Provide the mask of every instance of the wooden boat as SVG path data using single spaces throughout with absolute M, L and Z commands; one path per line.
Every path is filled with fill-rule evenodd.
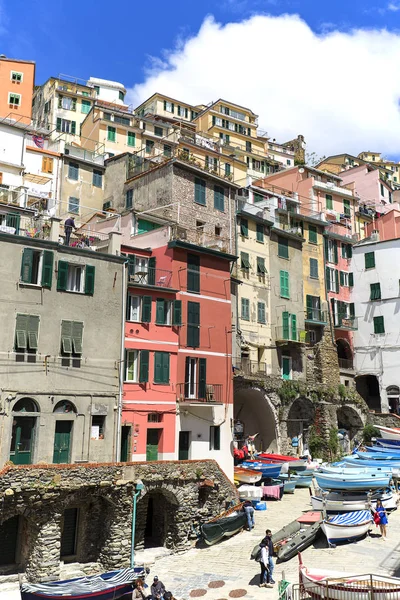
M 279 479 L 275 479 L 274 478 L 273 483 L 280 484 L 284 483 L 283 484 L 284 489 L 284 493 L 294 493 L 296 486 L 296 481 L 293 479 L 289 479 L 283 480 Z
M 301 471 L 306 470 L 307 462 L 306 460 L 288 456 L 282 455 L 278 455 L 265 453 L 261 453 L 257 455 L 257 459 L 267 463 L 276 464 L 282 464 L 282 465 L 287 463 L 290 470 Z
M 247 524 L 247 518 L 245 513 L 242 509 L 244 503 L 240 503 L 214 518 L 201 526 L 201 533 L 207 545 L 212 545 L 220 541 L 225 537 L 231 537 L 240 531 Z
M 259 471 L 255 471 L 250 469 L 246 469 L 236 466 L 234 469 L 234 479 L 241 483 L 252 484 L 256 483 L 262 479 L 262 475 Z
M 400 461 L 395 462 L 393 461 L 388 462 L 387 460 L 362 460 L 357 457 L 351 456 L 347 457 L 347 456 L 342 459 L 342 463 L 346 464 L 360 468 L 370 467 L 374 468 L 379 467 L 384 467 L 384 470 L 391 470 L 393 477 L 397 478 L 400 477 Z
M 376 442 L 377 446 L 375 447 L 384 448 L 392 448 L 398 450 L 400 450 L 400 438 L 399 440 L 395 439 L 394 440 L 382 438 L 376 438 L 375 442 Z
M 383 439 L 400 441 L 400 428 L 391 428 L 382 426 L 374 425 L 375 428 L 379 430 Z
M 304 528 L 303 526 L 290 538 L 285 543 L 280 546 L 277 556 L 279 561 L 282 562 L 289 560 L 299 552 L 313 543 L 319 532 L 322 523 L 322 519 L 319 519 L 316 523 Z
M 133 589 L 133 584 L 136 579 L 140 577 L 144 579 L 145 573 L 142 567 L 131 569 L 125 569 L 92 576 L 40 584 L 35 584 L 25 583 L 21 585 L 20 591 L 22 600 L 38 600 L 39 598 L 47 600 L 78 600 L 82 599 L 89 600 L 92 598 L 96 600 L 112 600 L 121 598 L 125 595 L 131 593 Z
M 296 457 L 288 455 L 284 455 L 272 453 L 260 453 L 256 456 L 263 458 L 272 460 L 280 462 L 295 462 L 299 460 L 298 457 Z
M 242 468 L 247 469 L 253 470 L 261 472 L 263 478 L 274 478 L 278 477 L 281 471 L 282 465 L 280 464 L 272 464 L 264 463 L 261 461 L 250 460 L 242 463 Z
M 397 451 L 387 451 L 381 450 L 383 451 L 368 452 L 370 451 L 362 452 L 357 452 L 357 456 L 362 460 L 375 461 L 375 460 L 391 462 L 391 461 L 398 462 L 400 461 L 400 453 Z
M 344 475 L 340 474 L 331 474 L 317 473 L 315 476 L 318 486 L 322 489 L 333 490 L 365 490 L 385 488 L 388 487 L 391 479 L 391 474 L 388 475 L 383 473 L 377 474 L 373 472 L 371 473 L 365 473 Z
M 316 510 L 325 510 L 332 513 L 351 512 L 362 510 L 368 510 L 370 506 L 367 493 L 363 494 L 356 494 L 336 492 L 331 492 L 324 497 L 315 495 L 311 496 L 311 505 Z M 383 494 L 377 494 L 377 497 L 372 496 L 371 501 L 372 508 L 375 508 L 378 496 L 381 500 L 383 505 L 386 510 L 393 510 L 397 508 L 397 495 L 390 492 Z
M 260 500 L 263 496 L 263 491 L 262 486 L 246 485 L 242 485 L 238 488 L 239 498 L 242 500 Z
M 371 453 L 372 456 L 376 455 L 384 457 L 389 455 L 392 459 L 400 460 L 400 449 L 399 447 L 395 447 L 385 448 L 381 446 L 366 446 L 365 448 L 367 453 Z
M 310 488 L 312 484 L 313 477 L 312 473 L 308 474 L 302 472 L 301 475 L 293 475 L 287 476 L 289 475 L 283 474 L 279 475 L 279 479 L 280 479 L 285 482 L 288 481 L 294 481 L 297 487 Z
M 303 565 L 301 555 L 299 552 L 299 582 L 302 589 L 306 592 L 308 596 L 316 600 L 320 599 L 327 600 L 371 600 L 372 597 L 376 600 L 400 600 L 400 579 L 398 578 L 370 574 L 364 575 L 351 575 L 348 573 L 333 571 L 322 569 L 309 569 Z
M 363 467 L 361 464 L 360 467 L 355 465 L 339 466 L 328 465 L 320 467 L 319 473 L 350 475 L 360 473 L 383 473 L 386 475 L 392 476 L 392 471 L 389 465 L 386 467 L 379 466 L 375 467 Z
M 372 525 L 373 521 L 371 513 L 369 510 L 361 510 L 337 515 L 324 519 L 321 525 L 322 530 L 325 534 L 330 545 L 340 542 L 347 541 L 353 541 L 362 537 L 369 531 Z

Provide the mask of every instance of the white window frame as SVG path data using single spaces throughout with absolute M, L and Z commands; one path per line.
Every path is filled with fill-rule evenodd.
M 71 97 L 67 96 L 62 96 L 61 101 L 61 109 L 64 110 L 72 110 L 72 106 L 73 102 Z
M 198 359 L 189 357 L 189 369 L 187 387 L 188 385 L 188 398 L 196 398 L 197 393 L 198 377 Z
M 66 291 L 71 292 L 83 294 L 84 293 L 85 271 L 85 265 L 73 263 L 68 263 L 68 270 Z M 79 277 L 77 276 L 79 271 Z
M 18 93 L 14 92 L 9 92 L 8 95 L 8 104 L 14 106 L 21 106 L 22 100 L 22 95 Z M 15 104 L 11 102 L 11 96 L 18 96 L 19 100 L 18 104 Z
M 235 124 L 229 121 L 228 124 L 228 130 L 231 131 L 235 132 Z
M 132 383 L 137 383 L 139 378 L 139 351 L 132 349 L 127 349 L 126 352 L 125 376 L 125 382 Z M 130 367 L 133 363 L 133 379 L 129 378 L 129 373 Z
M 43 251 L 39 250 L 33 250 L 34 257 L 35 255 L 39 255 L 39 261 L 37 269 L 37 277 L 36 282 L 27 283 L 23 283 L 23 285 L 32 285 L 41 287 L 42 286 L 41 282 L 42 278 L 43 258 Z
M 173 112 L 172 107 L 172 102 L 166 101 L 165 106 L 166 113 L 167 112 L 173 113 L 171 112 Z
M 349 287 L 349 273 L 344 271 L 343 272 L 343 286 L 345 287 Z
M 164 325 L 169 325 L 169 327 L 172 323 L 173 308 L 173 304 L 172 301 L 164 301 L 165 313 L 164 311 L 165 321 Z
M 10 79 L 11 81 L 15 81 L 17 83 L 22 83 L 23 81 L 23 74 L 22 72 L 14 71 L 10 71 Z M 18 81 L 19 80 L 14 80 L 13 77 L 14 74 L 22 76 L 20 77 L 22 78 Z
M 61 118 L 61 125 L 60 132 L 67 133 L 71 133 L 71 120 Z
M 215 125 L 221 127 L 222 127 L 222 118 L 218 117 L 216 117 L 215 120 Z
M 338 291 L 336 288 L 336 284 L 335 269 L 331 268 L 329 270 L 329 287 L 332 292 L 337 293 Z
M 327 259 L 329 263 L 335 264 L 335 258 L 334 241 L 330 239 L 328 239 L 328 254 Z
M 80 210 L 80 199 L 76 197 L 73 196 L 69 196 L 68 201 L 68 212 L 74 214 L 78 214 L 79 216 Z M 71 204 L 71 199 L 76 200 L 78 201 L 77 206 L 77 211 L 76 209 L 72 209 L 73 204 Z
M 126 320 L 129 322 L 141 322 L 142 310 L 142 296 L 139 296 L 134 294 L 128 293 L 128 302 L 129 318 Z M 134 311 L 138 313 L 138 318 L 132 318 L 133 316 Z M 134 303 L 135 305 L 134 307 L 131 299 L 135 299 Z

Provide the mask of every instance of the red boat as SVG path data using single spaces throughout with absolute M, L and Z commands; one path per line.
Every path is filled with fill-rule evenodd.
M 296 457 L 283 455 L 271 453 L 272 454 L 266 453 L 262 453 L 257 456 L 257 459 L 263 459 L 270 460 L 274 462 L 288 462 L 300 460 Z

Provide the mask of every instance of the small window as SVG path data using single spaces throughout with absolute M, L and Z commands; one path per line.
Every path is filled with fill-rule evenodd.
M 374 252 L 368 252 L 367 254 L 366 252 L 364 256 L 365 260 L 365 269 L 368 269 L 375 268 L 375 256 Z
M 84 293 L 85 270 L 85 266 L 81 265 L 76 265 L 68 263 L 68 270 L 66 291 Z
M 44 251 L 34 250 L 31 248 L 25 248 L 22 257 L 20 279 L 21 283 L 36 285 L 40 285 L 43 287 L 51 288 L 53 267 L 53 252 L 49 251 Z
M 62 320 L 61 325 L 61 365 L 67 367 L 80 368 L 82 355 L 83 343 L 83 329 L 84 327 L 83 322 Z
M 291 160 L 290 159 L 286 159 L 286 163 L 288 167 L 289 166 L 291 165 Z
M 21 102 L 21 94 L 9 93 L 9 105 L 12 106 L 17 107 L 15 106 L 20 106 Z
M 212 450 L 220 450 L 220 426 L 210 426 L 210 432 L 209 449 Z
M 91 106 L 91 102 L 87 100 L 82 100 L 81 103 L 81 113 L 86 114 L 87 114 L 90 112 Z
M 195 182 L 194 199 L 197 204 L 206 205 L 206 181 L 198 178 L 195 178 Z
M 163 128 L 156 126 L 154 126 L 154 133 L 156 136 L 163 137 L 164 131 L 163 133 Z
M 127 321 L 137 322 L 141 322 L 141 314 L 142 300 L 142 296 L 137 296 L 128 294 L 127 303 Z
M 172 314 L 173 306 L 172 301 L 167 300 L 160 298 L 156 298 L 156 324 L 161 325 L 172 325 Z
M 250 267 L 249 254 L 244 252 L 241 252 L 241 269 L 247 271 L 249 271 Z
M 102 188 L 102 179 L 103 175 L 102 171 L 97 170 L 93 170 L 93 186 L 97 187 Z
M 214 208 L 219 211 L 224 212 L 224 196 L 225 196 L 223 187 L 215 185 L 214 188 Z
M 23 73 L 19 72 L 11 71 L 11 81 L 17 83 L 21 83 L 23 79 Z
M 174 113 L 174 103 L 173 103 L 169 101 L 164 101 L 164 110 L 167 112 Z
M 79 164 L 71 162 L 69 162 L 68 167 L 68 178 L 72 180 L 76 180 L 76 182 L 79 178 Z
M 289 257 L 289 253 L 288 240 L 284 238 L 278 237 L 278 256 L 282 258 L 288 259 Z
M 257 275 L 259 276 L 263 276 L 267 274 L 267 270 L 265 266 L 265 259 L 262 257 L 257 257 Z
M 167 352 L 154 352 L 154 383 L 163 384 L 169 384 L 170 360 L 170 354 Z
M 256 238 L 257 242 L 263 243 L 264 241 L 264 226 L 263 224 L 257 223 L 256 226 Z
M 42 159 L 42 172 L 47 173 L 53 173 L 53 158 L 43 156 Z
M 317 244 L 317 227 L 312 225 L 309 225 L 309 242 L 313 244 Z
M 147 421 L 151 423 L 159 423 L 163 421 L 163 417 L 162 413 L 148 413 Z
M 163 155 L 168 158 L 171 158 L 172 156 L 172 146 L 168 145 L 164 145 L 163 148 Z
M 128 131 L 127 134 L 127 144 L 128 146 L 135 147 L 136 140 L 136 136 L 135 132 Z
M 107 129 L 107 140 L 111 142 L 116 142 L 116 128 L 114 127 L 108 126 Z
M 119 91 L 119 100 L 123 102 L 124 100 L 124 93 L 123 91 Z
M 258 302 L 257 305 L 257 319 L 258 323 L 265 324 L 266 322 L 266 316 L 265 303 L 263 302 Z
M 139 355 L 139 351 L 135 350 L 126 350 L 125 371 L 125 381 L 130 382 L 138 382 L 138 373 Z
M 219 226 L 215 226 L 215 235 L 216 237 L 220 237 L 222 232 L 222 228 Z
M 79 198 L 73 197 L 70 196 L 68 200 L 68 211 L 71 213 L 75 214 L 79 214 L 80 202 Z
M 100 90 L 100 86 L 98 86 L 94 85 L 93 88 L 97 96 L 98 94 L 99 96 Z
M 26 356 L 27 362 L 36 362 L 36 355 L 38 348 L 39 322 L 39 316 L 26 314 L 16 314 L 15 341 L 14 348 L 18 356 L 16 358 L 18 362 L 24 361 Z
M 316 259 L 310 258 L 310 276 L 311 278 L 318 279 L 319 275 L 318 274 L 318 260 Z
M 351 215 L 351 211 L 350 200 L 346 199 L 344 199 L 343 202 L 343 210 L 344 214 L 346 217 L 350 217 Z
M 280 296 L 283 298 L 290 298 L 289 276 L 289 272 L 281 269 L 280 274 Z
M 146 140 L 145 147 L 145 151 L 147 154 L 151 154 L 153 150 L 154 146 L 154 141 L 150 140 Z
M 91 429 L 91 439 L 94 440 L 102 440 L 104 439 L 105 431 L 105 421 L 106 417 L 104 416 L 99 416 L 95 415 L 97 416 L 92 416 Z
M 333 200 L 332 195 L 328 194 L 326 194 L 326 209 L 329 210 L 333 210 Z
M 240 232 L 242 236 L 247 238 L 248 236 L 248 220 L 243 218 L 241 218 L 240 221 Z
M 131 209 L 133 205 L 133 189 L 130 189 L 126 191 L 126 207 L 127 209 Z
M 370 300 L 380 300 L 381 298 L 381 290 L 380 283 L 373 283 L 371 284 L 370 285 Z
M 245 298 L 241 298 L 241 318 L 244 320 L 249 321 L 250 319 L 250 303 L 249 299 Z
M 385 333 L 384 321 L 384 317 L 382 316 L 378 316 L 373 318 L 374 328 L 374 334 L 381 334 Z

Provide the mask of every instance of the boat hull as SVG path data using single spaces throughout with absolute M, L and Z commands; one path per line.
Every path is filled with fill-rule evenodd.
M 334 516 L 323 520 L 321 527 L 327 539 L 329 544 L 335 544 L 339 542 L 353 541 L 362 537 L 371 529 L 373 523 L 371 514 L 369 510 L 362 510 Z
M 318 534 L 321 526 L 321 519 L 317 522 L 304 529 L 302 529 L 293 535 L 292 539 L 282 546 L 281 547 L 278 552 L 278 561 L 283 562 L 289 560 L 299 552 L 308 547 L 314 541 Z
M 234 470 L 234 478 L 241 483 L 254 484 L 261 480 L 262 476 L 262 473 L 250 469 L 246 469 L 235 467 Z
M 300 566 L 299 583 L 311 598 L 315 599 L 334 600 L 371 600 L 371 598 L 378 600 L 400 600 L 400 581 L 393 578 L 386 578 L 373 575 L 369 576 L 362 575 L 358 576 L 356 575 L 352 576 L 346 573 L 330 571 L 324 571 L 320 569 L 315 569 L 309 570 L 302 566 Z
M 278 477 L 280 473 L 282 468 L 282 464 L 272 464 L 264 463 L 260 461 L 247 461 L 242 464 L 242 468 L 253 470 L 257 471 L 261 473 L 263 478 L 274 478 Z
M 381 438 L 377 438 L 376 441 L 377 447 L 384 448 L 390 448 L 398 450 L 400 450 L 400 439 L 398 440 L 393 440 Z
M 375 426 L 380 432 L 383 439 L 393 440 L 398 441 L 400 441 L 400 429 L 397 430 L 397 429 L 380 426 Z
M 341 498 L 339 493 L 328 494 L 324 505 L 324 498 L 317 496 L 311 496 L 311 504 L 314 509 L 322 511 L 324 507 L 327 512 L 335 513 L 344 512 L 350 512 L 369 509 L 369 504 L 367 496 L 345 496 Z M 397 507 L 397 494 L 390 494 L 381 497 L 382 504 L 386 510 L 395 510 Z M 372 509 L 376 507 L 377 498 L 371 500 Z
M 209 523 L 206 523 L 201 526 L 201 530 L 204 540 L 207 545 L 212 545 L 227 537 L 230 537 L 241 531 L 246 524 L 247 520 L 245 513 L 241 512 Z
M 391 476 L 374 475 L 374 473 L 370 473 L 372 474 L 354 475 L 345 476 L 347 475 L 325 474 L 316 474 L 315 477 L 318 485 L 321 489 L 336 490 L 362 490 L 379 489 L 388 487 L 391 479 Z
M 263 494 L 263 490 L 262 486 L 247 485 L 243 485 L 238 488 L 239 498 L 242 500 L 261 500 Z

